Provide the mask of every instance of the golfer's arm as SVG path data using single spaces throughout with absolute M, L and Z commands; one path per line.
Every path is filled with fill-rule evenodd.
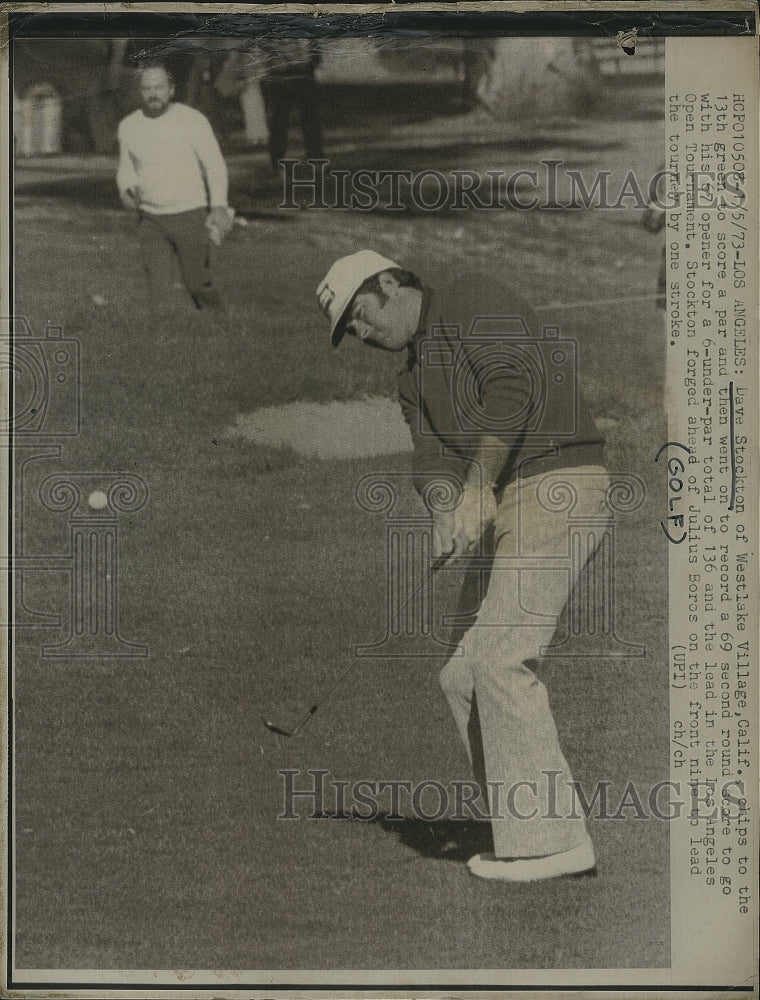
M 462 486 L 465 473 L 463 461 L 451 455 L 444 455 L 444 447 L 434 435 L 426 436 L 421 435 L 410 425 L 414 447 L 412 465 L 415 476 L 415 488 L 423 496 L 433 483 L 440 481 L 445 490 L 452 488 L 459 492 Z
M 499 378 L 489 377 L 489 372 L 479 372 L 479 364 L 474 364 L 475 375 L 483 379 L 483 406 L 488 415 L 504 423 L 505 427 L 514 426 L 515 415 L 530 408 L 532 388 L 524 373 L 513 374 L 507 368 Z M 514 445 L 490 434 L 482 434 L 467 473 L 468 485 L 494 485 L 507 467 Z
M 427 419 L 417 400 L 400 390 L 399 400 L 404 418 L 409 427 L 413 445 L 412 469 L 415 475 L 414 481 L 415 489 L 423 498 L 430 485 L 438 481 L 445 485 L 444 490 L 453 482 L 457 490 L 461 488 L 464 476 L 463 461 L 451 455 L 444 455 L 444 448 L 441 442 L 433 432 Z
M 473 486 L 488 485 L 493 488 L 507 465 L 512 447 L 500 439 L 490 435 L 482 435 L 467 471 L 467 485 Z

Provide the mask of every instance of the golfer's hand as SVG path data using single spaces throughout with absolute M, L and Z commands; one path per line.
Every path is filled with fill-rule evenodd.
M 435 513 L 433 520 L 433 556 L 435 561 L 450 556 L 454 553 L 455 545 L 455 519 L 453 513 Z
M 454 537 L 456 554 L 464 554 L 473 550 L 488 526 L 495 519 L 497 506 L 493 488 L 489 483 L 484 485 L 467 483 L 464 489 L 461 502 L 454 512 Z
M 225 206 L 211 207 L 205 223 L 211 239 L 216 245 L 220 245 L 224 239 L 229 233 L 233 225 L 234 217 L 234 212 Z

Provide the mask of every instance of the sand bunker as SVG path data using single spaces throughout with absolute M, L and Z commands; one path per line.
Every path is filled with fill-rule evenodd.
M 264 408 L 239 416 L 229 433 L 263 445 L 289 448 L 305 456 L 323 459 L 371 457 L 411 451 L 412 447 L 410 433 L 396 401 L 382 397 L 371 397 L 360 401 L 320 403 L 298 402 L 288 405 Z
M 328 403 L 298 402 L 286 405 L 263 408 L 239 416 L 227 433 L 261 445 L 277 448 L 287 448 L 303 456 L 322 459 L 349 459 L 412 452 L 411 435 L 396 401 L 383 397 L 368 397 L 357 401 Z M 614 419 L 601 417 L 594 420 L 602 432 L 609 432 L 620 424 Z

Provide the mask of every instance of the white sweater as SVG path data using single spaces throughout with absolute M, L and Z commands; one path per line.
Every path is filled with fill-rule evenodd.
M 162 115 L 153 119 L 139 109 L 122 120 L 118 129 L 120 155 L 117 176 L 117 185 L 122 195 L 129 190 L 139 189 L 139 207 L 152 214 L 171 214 L 209 206 L 227 206 L 227 168 L 216 139 L 207 118 L 198 111 L 182 103 L 172 103 Z

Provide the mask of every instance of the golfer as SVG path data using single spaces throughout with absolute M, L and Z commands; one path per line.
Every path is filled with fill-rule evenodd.
M 227 168 L 211 126 L 203 114 L 186 105 L 174 102 L 174 82 L 165 67 L 152 64 L 142 69 L 140 79 L 142 106 L 121 121 L 118 130 L 120 156 L 117 177 L 119 193 L 125 206 L 138 209 L 138 234 L 143 266 L 154 297 L 165 291 L 162 286 L 173 269 L 173 256 L 178 260 L 184 285 L 198 309 L 220 309 L 220 298 L 212 282 L 210 267 L 210 240 L 220 243 L 232 225 L 232 213 L 227 206 Z
M 367 249 L 336 261 L 316 291 L 321 310 L 329 321 L 332 346 L 348 334 L 375 348 L 401 353 L 403 364 L 398 383 L 401 406 L 412 435 L 414 480 L 433 513 L 434 554 L 484 559 L 489 569 L 475 571 L 481 590 L 457 652 L 444 667 L 439 680 L 480 783 L 478 763 L 484 764 L 495 853 L 475 855 L 467 864 L 475 876 L 521 882 L 589 871 L 596 865 L 593 847 L 573 794 L 571 773 L 560 747 L 545 688 L 530 667 L 549 644 L 571 588 L 608 524 L 607 493 L 610 481 L 603 463 L 603 440 L 576 391 L 569 342 L 545 343 L 532 312 L 497 281 L 451 282 L 442 296 L 391 260 Z M 568 560 L 568 510 L 572 508 L 573 526 L 588 524 L 580 559 Z M 451 513 L 435 509 L 436 483 L 446 490 L 454 484 L 458 505 Z

